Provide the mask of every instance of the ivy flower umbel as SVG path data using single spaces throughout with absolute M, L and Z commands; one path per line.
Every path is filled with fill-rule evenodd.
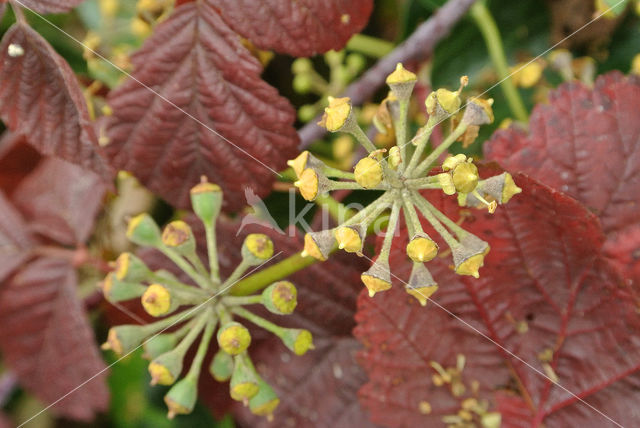
M 380 253 L 369 270 L 360 276 L 370 295 L 391 288 L 391 274 L 389 270 L 389 255 L 394 234 L 400 215 L 404 216 L 409 234 L 409 243 L 405 249 L 413 267 L 406 291 L 425 305 L 428 299 L 437 289 L 437 285 L 424 264 L 435 257 L 439 250 L 437 243 L 423 229 L 417 213 L 420 213 L 451 249 L 455 273 L 477 277 L 490 247 L 487 243 L 463 229 L 428 202 L 419 191 L 425 189 L 439 189 L 448 195 L 457 195 L 460 206 L 484 207 L 492 214 L 498 205 L 507 203 L 510 198 L 521 191 L 507 172 L 484 180 L 480 178 L 477 167 L 463 154 L 448 157 L 442 164 L 442 173 L 429 175 L 441 155 L 459 138 L 468 144 L 476 137 L 479 126 L 493 122 L 492 101 L 475 98 L 468 100 L 453 130 L 441 144 L 426 154 L 429 138 L 436 125 L 459 112 L 462 104 L 460 93 L 468 82 L 466 76 L 461 79 L 461 87 L 456 91 L 439 89 L 431 93 L 425 101 L 429 120 L 410 141 L 407 137 L 409 100 L 417 78 L 399 63 L 396 69 L 387 79 L 391 92 L 382 104 L 379 122 L 391 121 L 396 137 L 396 145 L 390 149 L 387 157 L 372 143 L 357 123 L 349 98 L 331 99 L 320 124 L 332 132 L 344 132 L 352 135 L 370 154 L 356 163 L 353 174 L 329 167 L 306 151 L 288 163 L 299 178 L 295 183 L 305 200 L 313 200 L 320 194 L 340 189 L 383 191 L 381 196 L 365 208 L 335 228 L 306 234 L 303 254 L 324 261 L 335 247 L 361 255 L 363 242 L 368 229 L 384 211 L 390 210 L 388 226 Z
M 242 297 L 229 295 L 230 289 L 250 267 L 261 265 L 272 257 L 274 250 L 273 242 L 264 234 L 251 234 L 246 237 L 241 250 L 242 261 L 226 279 L 220 278 L 216 246 L 215 224 L 222 202 L 222 193 L 219 187 L 204 180 L 190 191 L 193 210 L 205 226 L 209 263 L 208 269 L 197 254 L 195 237 L 189 225 L 181 220 L 170 222 L 162 231 L 149 215 L 141 214 L 130 220 L 127 233 L 128 238 L 137 245 L 157 248 L 190 278 L 194 285 L 184 283 L 174 275 L 164 270 L 153 271 L 139 258 L 131 253 L 122 253 L 116 261 L 114 271 L 108 274 L 102 285 L 104 296 L 110 303 L 139 298 L 146 313 L 163 319 L 147 325 L 123 325 L 111 328 L 103 348 L 112 350 L 120 356 L 126 355 L 142 345 L 145 358 L 150 360 L 149 369 L 152 384 L 173 385 L 164 398 L 171 417 L 192 412 L 197 399 L 197 383 L 209 345 L 214 333 L 220 349 L 209 366 L 209 372 L 217 381 L 230 381 L 230 396 L 248 406 L 254 414 L 270 417 L 280 401 L 274 391 L 258 374 L 247 352 L 251 342 L 251 332 L 238 320 L 248 321 L 278 336 L 289 349 L 297 355 L 302 355 L 313 348 L 312 337 L 307 330 L 281 327 L 249 311 L 245 305 L 261 304 L 272 313 L 280 315 L 292 314 L 297 304 L 297 289 L 289 281 L 279 281 L 269 286 L 260 294 Z M 185 375 L 181 378 L 186 352 L 198 341 L 197 351 Z

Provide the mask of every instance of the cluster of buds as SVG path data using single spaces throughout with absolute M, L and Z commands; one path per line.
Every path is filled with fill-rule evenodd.
M 277 315 L 292 314 L 297 304 L 297 291 L 295 286 L 286 280 L 273 283 L 259 294 L 247 296 L 231 296 L 232 287 L 250 267 L 260 266 L 273 257 L 274 246 L 270 238 L 262 234 L 249 234 L 242 245 L 242 261 L 226 279 L 222 280 L 219 273 L 215 228 L 222 201 L 222 193 L 219 187 L 204 180 L 191 190 L 192 208 L 205 227 L 209 264 L 208 270 L 197 254 L 195 237 L 188 224 L 180 220 L 171 222 L 162 230 L 148 214 L 140 214 L 130 220 L 127 232 L 128 239 L 135 244 L 159 250 L 190 278 L 187 284 L 166 270 L 152 270 L 139 258 L 131 253 L 122 253 L 116 261 L 114 271 L 108 274 L 101 285 L 105 298 L 112 303 L 138 298 L 148 315 L 162 319 L 146 325 L 122 325 L 111 328 L 103 348 L 112 350 L 120 356 L 127 355 L 142 346 L 145 358 L 151 360 L 148 369 L 151 376 L 151 384 L 172 385 L 165 397 L 170 417 L 191 412 L 196 402 L 198 378 L 211 340 L 215 332 L 219 348 L 209 367 L 210 374 L 219 381 L 230 381 L 230 397 L 247 405 L 254 414 L 270 417 L 280 401 L 274 391 L 258 374 L 247 352 L 251 339 L 250 330 L 237 319 L 246 320 L 278 336 L 286 346 L 298 356 L 313 348 L 312 337 L 308 330 L 282 327 L 249 311 L 245 306 L 258 304 Z M 181 378 L 185 355 L 200 337 L 196 353 L 185 375 Z
M 389 255 L 395 230 L 402 212 L 407 225 L 410 239 L 405 251 L 414 264 L 406 290 L 424 306 L 438 287 L 424 264 L 438 255 L 438 244 L 423 229 L 418 216 L 419 211 L 452 251 L 455 273 L 477 277 L 490 247 L 487 243 L 462 228 L 433 206 L 419 191 L 426 189 L 438 189 L 448 195 L 456 195 L 461 206 L 484 207 L 492 214 L 498 205 L 508 202 L 510 198 L 521 191 L 507 172 L 484 180 L 480 178 L 477 167 L 464 155 L 451 156 L 445 159 L 440 173 L 429 175 L 441 155 L 458 139 L 468 140 L 476 137 L 478 126 L 493 122 L 492 100 L 473 98 L 467 102 L 463 112 L 455 116 L 456 127 L 440 144 L 425 156 L 430 135 L 437 124 L 457 114 L 461 109 L 460 92 L 469 79 L 462 77 L 460 90 L 437 89 L 426 98 L 426 106 L 429 116 L 427 124 L 409 141 L 407 137 L 407 113 L 411 94 L 417 77 L 398 64 L 397 69 L 386 79 L 391 91 L 381 106 L 378 122 L 390 121 L 396 134 L 396 144 L 386 155 L 373 144 L 356 122 L 349 98 L 331 99 L 320 124 L 332 132 L 344 132 L 352 135 L 370 153 L 355 165 L 353 173 L 337 170 L 327 166 L 307 151 L 288 162 L 298 177 L 295 185 L 306 200 L 312 201 L 319 195 L 336 189 L 369 190 L 382 191 L 381 195 L 371 204 L 335 228 L 306 234 L 303 254 L 325 261 L 335 247 L 361 255 L 363 242 L 369 228 L 382 213 L 390 209 L 388 225 L 381 251 L 373 265 L 360 277 L 371 295 L 391 288 L 391 274 L 389 268 Z

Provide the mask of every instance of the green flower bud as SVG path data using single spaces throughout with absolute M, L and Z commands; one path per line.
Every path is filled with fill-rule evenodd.
M 415 235 L 408 244 L 406 248 L 406 253 L 414 262 L 418 262 L 420 263 L 432 260 L 437 255 L 438 249 L 438 245 L 427 235 L 421 233 Z
M 360 54 L 356 53 L 351 53 L 346 56 L 345 64 L 351 73 L 352 75 L 356 75 L 366 67 L 366 60 L 364 56 Z
M 245 239 L 241 251 L 243 259 L 253 265 L 257 265 L 262 263 L 272 257 L 274 249 L 274 246 L 272 241 L 267 235 L 254 233 L 255 234 L 249 234 Z
M 301 173 L 298 180 L 294 182 L 294 186 L 298 188 L 302 197 L 308 201 L 314 201 L 318 195 L 326 192 L 329 188 L 329 181 L 327 177 L 317 169 L 313 168 L 306 168 Z
M 294 91 L 301 94 L 307 94 L 312 90 L 313 86 L 312 76 L 308 74 L 304 73 L 305 74 L 298 74 L 294 76 L 292 84 Z
M 452 175 L 449 173 L 442 173 L 437 175 L 438 182 L 442 188 L 443 192 L 447 195 L 453 195 L 456 193 L 456 189 L 452 179 Z
M 115 266 L 115 275 L 118 280 L 128 282 L 138 283 L 144 281 L 151 274 L 150 270 L 142 260 L 130 252 L 124 252 L 116 259 Z
M 468 162 L 464 162 L 456 166 L 452 171 L 452 177 L 454 185 L 457 191 L 461 193 L 471 193 L 476 187 L 479 180 L 478 168 L 473 164 Z
M 234 359 L 234 367 L 230 382 L 230 394 L 231 398 L 237 401 L 241 401 L 246 405 L 252 397 L 254 397 L 259 391 L 258 376 L 253 365 L 246 354 L 236 355 Z
M 174 349 L 178 343 L 175 333 L 164 333 L 162 334 L 158 334 L 143 343 L 144 354 L 144 358 L 152 360 L 161 355 Z
M 400 149 L 398 146 L 394 146 L 389 149 L 389 151 L 388 162 L 391 169 L 396 170 L 397 170 L 399 166 L 402 162 L 402 159 Z
M 437 291 L 438 287 L 436 283 L 427 268 L 421 263 L 414 263 L 409 281 L 405 288 L 406 292 L 417 299 L 422 306 L 426 306 L 428 299 Z
M 306 122 L 304 123 L 311 121 L 315 117 L 317 113 L 317 109 L 314 105 L 310 104 L 306 104 L 299 107 L 298 112 L 298 117 L 301 122 Z
M 205 225 L 209 226 L 213 225 L 220 212 L 223 199 L 223 192 L 219 186 L 208 182 L 204 175 L 201 182 L 190 190 L 191 203 L 193 210 L 198 217 Z
M 218 330 L 217 339 L 220 348 L 231 355 L 237 355 L 245 351 L 249 346 L 251 342 L 251 336 L 247 328 L 237 322 L 232 321 L 225 324 Z
M 349 119 L 353 119 L 352 107 L 350 98 L 347 97 L 343 98 L 335 98 L 330 96 L 328 97 L 329 105 L 326 109 L 319 125 L 326 128 L 329 132 L 336 132 L 341 130 L 347 123 Z
M 162 234 L 162 242 L 168 247 L 178 251 L 179 252 L 184 255 L 195 253 L 196 245 L 195 239 L 191 227 L 186 222 L 179 220 L 173 221 L 166 225 Z
M 148 332 L 143 326 L 137 325 L 120 325 L 122 326 L 113 327 L 109 329 L 107 340 L 102 346 L 102 350 L 111 350 L 120 356 L 127 354 L 137 348 L 147 336 Z
M 249 401 L 249 407 L 251 412 L 256 415 L 266 417 L 269 421 L 273 420 L 273 413 L 279 404 L 280 401 L 277 395 L 270 385 L 266 383 L 260 376 L 258 379 L 259 389 L 258 393 Z
M 392 284 L 391 283 L 390 271 L 388 262 L 384 261 L 376 261 L 368 270 L 361 275 L 361 279 L 367 288 L 370 297 L 374 297 L 375 293 L 385 291 L 391 288 Z
M 284 328 L 281 336 L 280 337 L 284 344 L 293 352 L 297 355 L 303 355 L 310 349 L 314 349 L 312 334 L 306 329 Z
M 342 226 L 337 228 L 335 232 L 335 237 L 338 243 L 339 250 L 340 248 L 347 252 L 354 253 L 361 253 L 362 251 L 365 234 L 365 232 L 362 227 L 357 225 L 355 226 Z
M 132 218 L 129 222 L 126 235 L 130 241 L 138 245 L 153 247 L 159 247 L 162 245 L 160 229 L 154 220 L 146 213 L 142 213 Z
M 335 239 L 331 230 L 326 230 L 324 231 L 306 233 L 304 239 L 304 248 L 301 254 L 303 257 L 310 256 L 315 258 L 320 261 L 326 261 L 335 244 Z
M 146 287 L 141 284 L 132 282 L 125 282 L 118 279 L 116 274 L 112 272 L 107 275 L 101 285 L 104 296 L 106 300 L 112 303 L 124 301 L 139 297 L 145 292 Z
M 175 349 L 160 355 L 151 361 L 148 367 L 148 370 L 151 376 L 151 385 L 170 385 L 174 383 L 182 371 L 184 354 L 177 352 Z
M 298 74 L 307 73 L 313 70 L 313 64 L 309 58 L 298 58 L 293 61 L 292 66 L 292 70 L 293 74 Z
M 380 161 L 377 160 L 370 157 L 365 157 L 356 164 L 354 171 L 355 181 L 361 186 L 366 189 L 371 189 L 377 187 L 382 181 L 384 177 L 382 167 Z
M 489 245 L 484 241 L 469 233 L 467 233 L 460 241 L 460 245 L 452 249 L 452 254 L 456 273 L 462 275 L 468 275 L 479 279 L 479 268 L 483 266 L 485 257 L 488 253 L 490 249 Z
M 398 63 L 394 72 L 393 72 L 387 77 L 386 82 L 395 96 L 400 100 L 407 100 L 410 96 L 417 81 L 417 76 L 413 73 L 405 69 L 401 63 Z
M 163 316 L 168 314 L 174 310 L 177 309 L 178 305 L 168 289 L 162 285 L 158 284 L 151 284 L 146 290 L 142 296 L 141 301 L 143 307 L 148 314 L 155 317 Z
M 175 383 L 165 396 L 164 400 L 168 408 L 168 418 L 172 419 L 179 414 L 188 414 L 192 412 L 197 400 L 197 380 L 189 376 L 188 376 Z
M 263 304 L 270 312 L 281 315 L 291 314 L 297 305 L 297 291 L 295 286 L 289 281 L 278 281 L 265 289 L 261 295 Z
M 466 155 L 462 154 L 458 154 L 454 156 L 449 156 L 443 161 L 442 166 L 442 170 L 444 171 L 448 171 L 452 170 L 457 166 L 465 162 L 466 162 L 467 158 Z
M 231 355 L 220 349 L 214 356 L 210 363 L 209 370 L 214 379 L 220 382 L 224 382 L 230 379 L 232 375 L 234 368 L 234 363 L 233 358 Z

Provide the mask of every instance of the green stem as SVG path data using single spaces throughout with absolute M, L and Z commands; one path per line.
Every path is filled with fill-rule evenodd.
M 382 248 L 378 258 L 378 260 L 384 261 L 388 262 L 391 246 L 397 225 L 399 219 L 400 207 L 401 203 L 397 200 L 393 205 L 385 235 Z
M 406 152 L 407 140 L 407 113 L 409 102 L 409 98 L 399 101 L 399 112 L 398 116 L 394 122 L 394 126 L 396 134 L 396 144 L 399 148 L 402 162 L 399 166 L 400 173 L 404 170 L 405 163 L 407 158 Z
M 213 284 L 210 284 L 208 278 L 203 278 L 194 268 L 190 263 L 185 260 L 182 256 L 172 249 L 165 246 L 159 247 L 160 251 L 182 270 L 202 288 L 205 289 L 211 289 Z
M 174 348 L 174 352 L 178 353 L 180 355 L 184 355 L 193 343 L 204 327 L 207 320 L 208 316 L 211 316 L 210 311 L 206 311 L 198 316 L 196 323 L 192 329 L 188 333 L 184 339 Z
M 214 284 L 220 284 L 219 267 L 218 263 L 217 246 L 216 229 L 215 224 L 213 221 L 212 224 L 205 224 L 205 229 L 208 255 L 210 271 L 210 278 Z
M 443 142 L 437 147 L 419 164 L 412 177 L 418 178 L 419 177 L 431 168 L 433 164 L 437 161 L 438 157 L 452 145 L 466 130 L 468 125 L 463 122 L 461 122 L 456 128 L 455 130 L 451 132 Z
M 330 179 L 330 190 L 362 190 L 363 188 L 361 185 L 356 182 L 338 181 L 331 181 Z
M 462 239 L 465 235 L 469 233 L 440 211 L 436 208 L 429 202 L 425 198 L 423 204 L 439 221 L 441 221 L 450 230 L 455 233 L 458 239 Z
M 334 178 L 338 178 L 354 180 L 355 179 L 354 174 L 354 173 L 341 170 L 337 168 L 334 168 L 329 166 L 325 166 L 323 169 L 324 174 L 328 177 Z
M 420 131 L 417 136 L 416 143 L 415 141 L 416 148 L 412 156 L 409 164 L 405 170 L 405 176 L 410 176 L 411 172 L 417 166 L 421 156 L 425 149 L 428 141 L 437 123 L 435 116 L 430 116 L 428 121 L 426 125 Z
M 320 206 L 328 211 L 331 216 L 336 222 L 340 223 L 342 220 L 347 219 L 355 215 L 357 213 L 353 210 L 347 209 L 345 206 L 336 200 L 329 194 L 323 194 L 317 196 L 314 202 Z
M 346 46 L 347 50 L 358 52 L 374 58 L 382 58 L 392 51 L 396 47 L 393 43 L 385 40 L 361 34 L 355 34 L 349 41 Z
M 500 33 L 495 21 L 486 5 L 484 1 L 477 1 L 471 8 L 471 14 L 483 36 L 493 64 L 499 76 L 501 87 L 509 105 L 511 111 L 518 121 L 527 123 L 528 119 L 528 114 L 520 95 L 512 79 L 511 79 L 507 61 Z
M 431 205 L 417 192 L 413 192 L 412 195 L 414 203 L 420 210 L 423 215 L 436 231 L 444 239 L 448 246 L 452 249 L 460 245 L 444 226 L 443 226 L 433 214 L 427 205 Z
M 208 294 L 203 290 L 192 285 L 185 284 L 181 282 L 165 276 L 153 272 L 150 276 L 145 277 L 152 282 L 158 283 L 166 287 L 171 291 L 175 291 L 186 292 L 196 295 L 202 298 L 208 297 Z
M 236 282 L 246 271 L 250 266 L 244 259 L 235 269 L 232 273 L 223 283 L 221 287 L 223 289 Z
M 233 313 L 239 316 L 248 320 L 254 324 L 278 336 L 282 335 L 283 328 L 259 316 L 254 314 L 246 309 L 239 307 L 235 307 L 231 309 Z
M 403 192 L 403 202 L 404 208 L 403 212 L 409 233 L 409 240 L 413 239 L 418 233 L 424 233 L 420 222 L 415 209 L 411 196 L 408 192 Z
M 225 296 L 222 300 L 223 303 L 228 306 L 238 306 L 245 305 L 258 304 L 262 303 L 262 295 L 252 295 L 250 296 Z
M 216 319 L 212 317 L 208 320 L 202 337 L 195 356 L 193 360 L 190 368 L 188 373 L 185 377 L 189 377 L 196 382 L 199 377 L 203 361 L 208 350 L 209 346 L 217 321 Z

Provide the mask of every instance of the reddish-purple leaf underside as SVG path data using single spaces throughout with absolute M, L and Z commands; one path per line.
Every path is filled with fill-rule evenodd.
M 62 398 L 55 406 L 55 410 L 68 417 L 80 420 L 91 420 L 96 411 L 104 411 L 109 398 L 104 377 L 92 378 L 105 368 L 96 346 L 95 341 L 81 302 L 76 295 L 77 280 L 74 268 L 64 260 L 44 258 L 32 262 L 1 287 L 0 295 L 0 346 L 4 361 L 18 376 L 22 385 L 46 403 L 53 403 Z M 66 397 L 65 395 L 82 385 L 81 389 Z
M 5 34 L 0 45 L 0 116 L 5 123 L 14 133 L 24 135 L 30 144 L 44 154 L 56 156 L 77 164 L 95 172 L 106 180 L 110 180 L 112 171 L 97 142 L 97 138 L 90 120 L 85 100 L 74 74 L 69 66 L 37 32 L 24 24 L 16 23 Z
M 24 221 L 16 210 L 0 191 L 0 283 L 15 269 L 21 265 L 27 258 L 29 254 L 29 250 L 33 247 L 34 243 L 26 230 L 26 225 Z
M 357 33 L 366 25 L 373 7 L 373 0 L 303 0 L 293 1 L 271 0 L 206 0 L 218 10 L 229 26 L 260 48 L 286 53 L 296 56 L 310 56 L 333 49 L 338 50 L 342 48 L 353 34 Z
M 389 426 L 444 426 L 443 415 L 457 415 L 465 398 L 486 400 L 489 411 L 502 411 L 502 427 L 528 427 L 544 425 L 549 428 L 570 426 L 597 427 L 614 426 L 612 422 L 552 382 L 548 377 L 557 376 L 559 384 L 624 426 L 636 426 L 640 421 L 636 397 L 640 382 L 640 323 L 634 299 L 600 253 L 603 237 L 598 220 L 573 199 L 521 175 L 514 177 L 523 192 L 493 214 L 475 211 L 464 216 L 463 227 L 490 243 L 491 249 L 478 280 L 453 274 L 448 258 L 437 258 L 427 264 L 440 286 L 431 303 L 423 307 L 405 293 L 401 282 L 397 281 L 392 290 L 369 298 L 363 292 L 359 300 L 356 335 L 366 346 L 361 358 L 370 380 L 361 390 L 362 403 L 372 412 L 374 422 Z M 455 368 L 459 354 L 467 359 L 458 381 L 464 386 L 464 394 L 455 397 L 449 384 L 435 386 L 433 361 L 445 368 Z M 404 252 L 406 233 L 403 229 L 403 242 L 396 243 L 392 252 L 392 272 L 406 281 L 411 266 Z M 427 196 L 451 218 L 457 222 L 461 210 L 454 201 L 430 191 Z M 513 352 L 533 369 L 508 353 Z
M 296 153 L 297 135 L 292 125 L 295 118 L 294 111 L 287 101 L 260 78 L 262 67 L 242 44 L 237 34 L 228 27 L 214 8 L 205 2 L 199 1 L 178 6 L 169 19 L 158 26 L 154 34 L 132 58 L 135 71 L 132 77 L 110 94 L 109 102 L 114 112 L 105 125 L 110 142 L 107 148 L 116 166 L 134 173 L 146 186 L 169 202 L 180 207 L 188 206 L 188 191 L 205 175 L 225 190 L 225 209 L 236 210 L 245 205 L 244 188 L 251 187 L 260 196 L 267 195 L 276 176 L 273 171 L 284 167 L 288 158 Z
M 85 0 L 15 0 L 15 3 L 26 8 L 39 13 L 60 13 L 67 12 L 74 8 Z
M 499 131 L 483 146 L 487 160 L 494 160 L 510 171 L 521 171 L 577 199 L 600 218 L 607 240 L 604 249 L 620 268 L 628 280 L 640 285 L 640 208 L 638 200 L 640 195 L 640 121 L 637 116 L 640 109 L 640 79 L 635 76 L 626 77 L 617 71 L 598 77 L 593 90 L 578 82 L 565 84 L 551 93 L 549 105 L 538 105 L 531 115 L 528 134 L 514 128 Z

